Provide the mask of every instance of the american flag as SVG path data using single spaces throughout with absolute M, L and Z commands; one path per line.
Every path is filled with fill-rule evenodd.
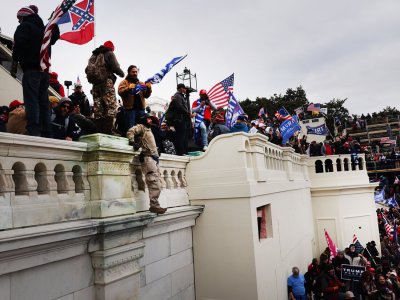
M 279 121 L 283 121 L 287 120 L 292 119 L 292 117 L 284 107 L 280 108 L 275 114 L 275 116 Z
M 388 237 L 392 236 L 393 230 L 393 228 L 389 223 L 386 218 L 382 215 L 383 217 L 384 222 L 384 226 L 386 233 Z
M 64 0 L 55 10 L 52 14 L 48 23 L 46 26 L 43 40 L 40 53 L 40 57 L 41 61 L 40 62 L 42 71 L 48 72 L 51 65 L 50 60 L 49 51 L 49 47 L 53 30 L 60 19 L 73 5 L 77 0 Z
M 355 233 L 353 236 L 353 243 L 355 246 L 356 252 L 359 253 L 363 253 L 361 252 L 365 249 L 364 248 L 359 241 Z
M 315 112 L 319 112 L 321 108 L 320 104 L 318 103 L 312 103 L 307 107 L 307 111 Z
M 331 238 L 326 230 L 327 229 L 324 229 L 325 237 L 329 248 L 331 253 L 331 259 L 335 257 L 336 257 L 337 253 L 337 247 Z
M 211 101 L 215 104 L 217 108 L 220 108 L 228 105 L 230 95 L 233 91 L 234 79 L 234 74 L 233 74 L 228 77 L 215 85 L 208 91 L 208 96 L 210 101 Z

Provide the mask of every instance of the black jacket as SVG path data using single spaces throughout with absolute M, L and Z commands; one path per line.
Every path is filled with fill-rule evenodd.
M 41 18 L 36 14 L 24 18 L 21 24 L 17 28 L 14 35 L 14 45 L 12 57 L 14 61 L 19 62 L 24 72 L 30 70 L 39 71 L 41 70 L 40 63 L 40 51 L 43 40 L 45 27 Z M 60 33 L 57 25 L 53 31 L 51 42 L 51 46 L 58 40 Z M 49 46 L 49 55 L 51 50 Z
M 52 129 L 53 138 L 63 140 L 67 137 L 74 139 L 72 140 L 77 140 L 81 134 L 81 130 L 76 124 L 73 118 L 68 115 L 65 117 L 61 115 L 60 110 L 60 106 L 66 101 L 61 101 L 52 111 L 51 119 Z
M 83 93 L 78 93 L 74 92 L 74 93 L 69 96 L 69 97 L 72 102 L 73 106 L 79 106 L 80 108 L 80 113 L 85 116 L 88 117 L 90 117 L 91 113 L 90 105 L 86 95 L 82 92 Z
M 165 117 L 168 124 L 171 126 L 174 124 L 174 121 L 179 121 L 190 120 L 190 109 L 187 105 L 187 103 L 186 99 L 181 93 L 177 92 L 172 98 L 172 100 L 169 105 L 168 110 Z

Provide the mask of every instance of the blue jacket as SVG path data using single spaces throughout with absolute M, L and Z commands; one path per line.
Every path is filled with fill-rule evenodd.
M 234 127 L 231 127 L 230 131 L 231 133 L 238 132 L 243 132 L 248 133 L 249 130 L 247 124 L 245 123 L 236 123 L 232 126 Z

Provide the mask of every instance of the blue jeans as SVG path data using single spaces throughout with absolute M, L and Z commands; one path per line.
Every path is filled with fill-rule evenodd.
M 200 127 L 201 136 L 202 144 L 203 148 L 205 146 L 208 146 L 208 129 L 206 125 L 205 126 L 204 122 L 201 122 Z
M 130 109 L 132 110 L 125 110 L 125 121 L 126 129 L 128 130 L 132 127 L 136 125 L 139 118 L 145 115 L 145 110 L 136 110 Z
M 307 299 L 306 295 L 294 295 L 295 299 L 298 300 L 307 300 Z
M 24 100 L 26 112 L 27 124 L 26 128 L 29 135 L 34 136 L 51 137 L 51 127 L 48 94 L 49 80 L 49 76 L 47 72 L 33 71 L 28 71 L 30 70 L 24 72 L 22 82 Z

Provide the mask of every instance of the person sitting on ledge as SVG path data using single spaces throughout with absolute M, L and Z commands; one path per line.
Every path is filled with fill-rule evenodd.
M 161 177 L 159 167 L 159 156 L 154 136 L 151 130 L 152 119 L 147 113 L 137 120 L 137 124 L 128 130 L 127 135 L 129 142 L 134 148 L 134 150 L 139 150 L 141 147 L 141 152 L 139 156 L 142 171 L 145 176 L 145 181 L 149 191 L 150 205 L 149 211 L 158 214 L 164 214 L 167 209 L 161 207 L 158 201 L 161 191 L 162 184 L 161 183 Z
M 7 126 L 7 131 L 8 133 L 19 134 L 27 134 L 26 126 L 27 124 L 26 113 L 24 103 L 23 103 L 18 100 L 13 100 L 9 105 L 9 116 Z
M 52 110 L 51 121 L 52 128 L 53 138 L 61 140 L 68 140 L 70 141 L 79 139 L 80 133 L 80 129 L 76 124 L 70 117 L 71 112 L 73 111 L 72 103 L 69 98 L 64 97 L 60 101 L 58 106 Z

